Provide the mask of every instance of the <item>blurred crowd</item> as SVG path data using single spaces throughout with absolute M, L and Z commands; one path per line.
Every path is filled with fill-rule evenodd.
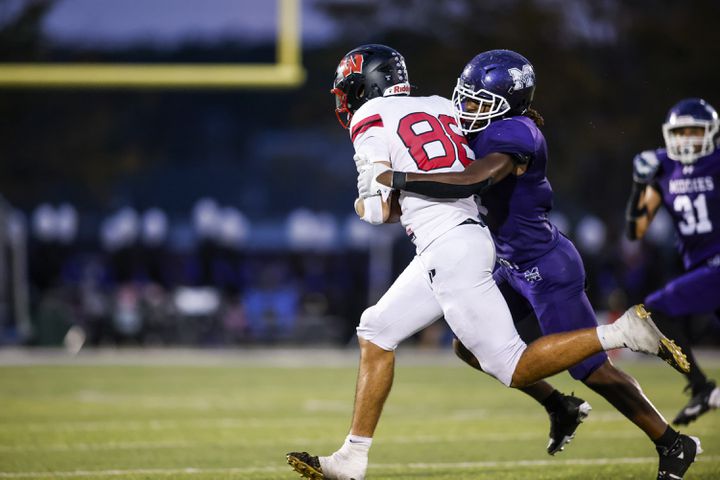
M 200 198 L 186 215 L 172 215 L 157 207 L 140 210 L 124 205 L 101 219 L 81 213 L 71 203 L 41 204 L 28 213 L 5 206 L 3 260 L 0 264 L 5 280 L 0 305 L 3 344 L 62 345 L 75 350 L 87 345 L 185 345 L 218 346 L 261 344 L 317 344 L 344 345 L 352 340 L 355 326 L 365 306 L 375 302 L 415 253 L 397 225 L 374 227 L 348 216 L 344 224 L 331 215 L 302 209 L 291 212 L 283 222 L 251 223 L 236 207 L 219 205 L 213 198 Z M 573 221 L 557 210 L 551 219 L 578 244 L 587 268 L 589 294 L 601 321 L 612 321 L 630 304 L 639 301 L 681 269 L 674 248 L 671 220 L 661 212 L 645 242 L 624 241 L 621 232 L 611 231 L 601 219 L 587 214 Z M 717 324 L 710 319 L 696 318 L 686 324 L 692 339 L 710 342 L 720 337 Z M 421 345 L 448 344 L 451 335 L 442 323 L 416 336 Z
M 373 243 L 360 221 L 350 223 L 344 233 L 328 216 L 301 210 L 292 213 L 283 225 L 271 225 L 251 239 L 249 222 L 236 208 L 219 206 L 215 200 L 200 199 L 186 218 L 172 218 L 159 207 L 139 211 L 127 205 L 99 221 L 84 217 L 71 204 L 41 204 L 27 215 L 13 210 L 6 222 L 22 249 L 7 249 L 9 259 L 27 253 L 27 271 L 7 284 L 7 299 L 19 296 L 27 284 L 29 328 L 18 324 L 22 307 L 15 307 L 3 326 L 4 342 L 25 342 L 38 345 L 57 345 L 66 340 L 67 333 L 74 327 L 72 339 L 88 345 L 137 343 L 155 344 L 227 345 L 232 344 L 291 342 L 340 343 L 353 333 L 347 319 L 357 318 L 367 298 L 368 253 Z M 282 242 L 263 240 L 282 237 Z M 14 270 L 9 262 L 7 272 Z

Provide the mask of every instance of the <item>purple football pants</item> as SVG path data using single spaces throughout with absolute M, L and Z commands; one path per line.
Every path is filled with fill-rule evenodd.
M 502 261 L 494 274 L 495 279 L 504 295 L 514 319 L 518 321 L 534 311 L 544 335 L 598 326 L 595 314 L 585 292 L 585 272 L 581 257 L 570 240 L 562 236 L 554 248 L 536 260 L 527 264 L 517 265 Z M 605 351 L 592 356 L 568 369 L 573 378 L 583 380 L 603 364 L 608 358 Z
M 670 316 L 678 316 L 696 314 L 703 314 L 717 312 L 720 308 L 720 255 L 716 255 L 699 266 L 674 279 L 662 288 L 648 295 L 645 301 L 648 310 L 660 312 Z

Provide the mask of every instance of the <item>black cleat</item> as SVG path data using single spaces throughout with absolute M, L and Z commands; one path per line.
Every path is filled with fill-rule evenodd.
M 691 390 L 691 398 L 688 402 L 677 415 L 673 421 L 674 425 L 686 425 L 695 420 L 701 415 L 712 409 L 720 407 L 720 390 L 714 381 L 709 381 L 698 387 L 694 388 L 689 384 L 684 390 Z
M 681 480 L 688 469 L 694 461 L 697 455 L 703 452 L 698 438 L 682 434 L 681 433 L 670 448 L 660 447 L 655 447 L 659 455 L 659 467 L 657 480 Z
M 325 478 L 317 456 L 313 456 L 306 452 L 289 452 L 286 457 L 288 464 L 304 478 L 315 480 L 324 480 Z
M 592 409 L 589 403 L 580 398 L 570 395 L 562 395 L 562 400 L 563 408 L 549 413 L 550 419 L 550 429 L 549 442 L 547 446 L 547 452 L 551 455 L 563 450 L 565 445 L 573 439 L 577 428 L 589 414 Z

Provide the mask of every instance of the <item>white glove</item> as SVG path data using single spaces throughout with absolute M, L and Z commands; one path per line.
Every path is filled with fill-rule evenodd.
M 357 182 L 358 194 L 360 198 L 366 198 L 377 195 L 381 195 L 384 201 L 387 198 L 392 189 L 376 181 L 377 177 L 384 172 L 392 169 L 386 164 L 379 162 L 369 164 L 365 164 L 358 167 L 358 175 Z
M 638 183 L 645 184 L 651 183 L 657 175 L 660 165 L 659 159 L 657 157 L 655 151 L 649 150 L 636 155 L 633 160 L 633 180 Z
M 371 163 L 367 155 L 363 154 L 357 154 L 357 152 L 353 157 L 353 161 L 354 159 L 358 173 L 360 173 L 361 168 L 366 165 L 370 165 Z

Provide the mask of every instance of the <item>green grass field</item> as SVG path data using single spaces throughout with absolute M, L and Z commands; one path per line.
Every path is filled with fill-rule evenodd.
M 127 479 L 297 479 L 285 462 L 285 452 L 298 449 L 326 455 L 339 446 L 347 432 L 354 390 L 355 352 L 338 356 L 312 362 L 297 352 L 298 367 L 290 354 L 283 362 L 245 361 L 232 357 L 195 360 L 191 353 L 180 361 L 162 361 L 162 354 L 149 362 L 124 354 L 122 362 L 97 361 L 91 356 L 81 361 L 56 360 L 53 355 L 33 362 L 5 362 L 0 369 L 0 478 Z M 551 380 L 566 393 L 573 390 L 592 404 L 594 410 L 566 451 L 552 458 L 545 453 L 548 422 L 544 411 L 527 397 L 449 359 L 445 353 L 437 360 L 414 361 L 408 355 L 399 357 L 394 386 L 371 451 L 368 480 L 393 479 L 655 479 L 657 455 L 642 433 L 584 386 L 563 373 Z M 637 377 L 662 413 L 671 418 L 687 399 L 681 392 L 685 380 L 660 361 L 620 362 L 620 366 Z M 720 479 L 720 412 L 711 412 L 684 431 L 701 437 L 705 452 L 687 475 L 688 479 Z M 711 359 L 704 363 L 711 376 L 720 377 L 720 362 Z

